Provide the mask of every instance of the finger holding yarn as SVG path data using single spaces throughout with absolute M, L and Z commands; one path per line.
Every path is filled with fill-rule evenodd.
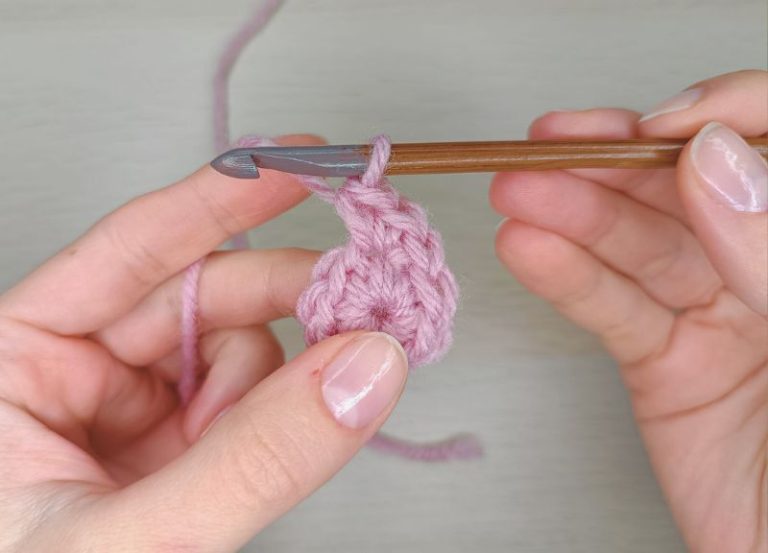
M 325 200 L 334 204 L 349 233 L 348 242 L 326 253 L 315 266 L 310 284 L 298 300 L 297 317 L 305 329 L 305 341 L 310 345 L 336 334 L 354 330 L 383 331 L 395 337 L 405 348 L 411 368 L 437 361 L 452 344 L 452 328 L 458 297 L 458 287 L 445 261 L 441 236 L 429 224 L 425 210 L 398 193 L 383 175 L 390 153 L 390 142 L 384 135 L 374 138 L 369 166 L 363 176 L 349 178 Z

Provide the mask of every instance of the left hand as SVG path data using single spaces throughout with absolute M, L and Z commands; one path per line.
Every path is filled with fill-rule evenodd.
M 293 176 L 266 171 L 255 183 L 224 177 L 207 166 L 181 182 L 135 200 L 117 210 L 0 298 L 0 553 L 111 551 L 152 552 L 173 551 L 234 552 L 258 531 L 324 483 L 360 449 L 389 415 L 406 377 L 407 363 L 401 347 L 383 333 L 337 336 L 317 344 L 282 367 L 283 353 L 265 323 L 290 314 L 319 254 L 302 250 L 242 251 L 212 253 L 203 266 L 199 294 L 201 321 L 200 350 L 209 375 L 187 408 L 180 407 L 173 385 L 179 374 L 179 309 L 183 269 L 235 234 L 261 224 L 300 202 L 308 194 Z M 305 136 L 281 141 L 286 144 L 317 144 L 319 140 Z

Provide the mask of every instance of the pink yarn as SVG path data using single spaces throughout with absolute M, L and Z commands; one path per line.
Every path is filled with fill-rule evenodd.
M 222 153 L 229 148 L 230 144 L 228 95 L 229 91 L 229 78 L 233 68 L 244 49 L 256 35 L 261 32 L 283 3 L 283 0 L 265 0 L 258 5 L 253 13 L 228 41 L 218 60 L 213 81 L 213 117 L 214 145 L 217 153 Z M 231 241 L 232 249 L 248 249 L 250 245 L 247 234 L 241 233 L 234 236 Z
M 197 261 L 187 269 L 182 286 L 181 333 L 181 344 L 182 366 L 177 389 L 182 405 L 187 405 L 193 396 L 197 386 L 197 375 L 199 364 L 197 343 L 199 330 L 198 320 L 199 316 L 198 291 L 200 275 L 204 258 Z
M 443 462 L 456 459 L 472 459 L 482 456 L 482 446 L 472 434 L 462 434 L 454 436 L 442 441 L 425 444 L 412 442 L 398 438 L 379 432 L 366 443 L 369 447 L 383 454 L 393 455 L 411 460 L 425 462 Z
M 284 0 L 266 0 L 259 3 L 254 12 L 228 41 L 219 58 L 213 80 L 213 119 L 214 143 L 217 153 L 221 153 L 228 149 L 230 145 L 228 96 L 229 90 L 229 76 L 243 50 L 258 33 L 262 31 L 282 4 Z
M 336 190 L 319 177 L 301 176 L 300 181 L 317 196 L 334 205 L 349 233 L 348 242 L 323 255 L 314 268 L 310 284 L 298 300 L 296 315 L 305 330 L 305 342 L 310 345 L 336 334 L 354 330 L 383 331 L 395 337 L 404 347 L 412 368 L 438 360 L 452 344 L 452 325 L 458 298 L 458 287 L 445 262 L 442 241 L 437 231 L 430 227 L 424 210 L 398 193 L 383 175 L 390 155 L 390 142 L 386 136 L 373 138 L 369 165 L 363 176 L 349 178 Z M 228 117 L 228 77 L 243 48 L 266 24 L 281 4 L 282 0 L 266 0 L 229 41 L 219 61 L 214 80 L 214 132 L 217 151 L 224 151 L 229 144 Z M 198 286 L 203 259 L 187 269 L 182 291 L 181 343 L 182 367 L 178 390 L 182 404 L 187 405 L 196 389 L 198 364 Z M 431 461 L 474 458 L 482 453 L 474 437 L 462 435 L 432 444 L 417 444 L 379 434 L 368 444 L 378 450 L 414 460 Z M 237 142 L 238 148 L 274 144 L 269 139 L 248 135 Z M 247 240 L 242 235 L 234 246 L 247 247 Z

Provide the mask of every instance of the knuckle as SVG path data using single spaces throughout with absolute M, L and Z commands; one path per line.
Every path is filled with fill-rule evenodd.
M 670 272 L 674 270 L 680 260 L 681 250 L 679 244 L 675 243 L 662 251 L 656 253 L 652 258 L 642 261 L 636 272 L 640 280 L 645 281 L 652 281 L 665 278 Z
M 604 277 L 605 273 L 602 271 L 597 271 L 578 286 L 570 290 L 565 291 L 553 302 L 556 306 L 566 308 L 573 308 L 581 304 L 589 303 L 599 291 L 604 282 Z
M 283 317 L 290 316 L 294 310 L 294 307 L 286 304 L 284 297 L 285 281 L 285 276 L 278 266 L 275 262 L 271 262 L 266 265 L 263 275 L 264 283 L 263 288 L 267 305 L 274 311 Z
M 634 315 L 631 311 L 627 310 L 606 322 L 601 330 L 601 335 L 607 339 L 614 341 L 627 340 L 631 340 L 636 338 L 636 328 Z
M 286 277 L 284 267 L 288 266 L 292 267 L 292 275 L 304 270 L 306 282 L 302 284 L 302 289 L 306 286 L 313 268 L 321 254 L 315 251 L 299 248 L 285 248 L 276 253 L 280 254 L 266 264 L 263 276 L 264 282 L 265 298 L 268 305 L 282 316 L 291 316 L 295 310 L 295 305 L 286 302 Z
M 42 378 L 44 372 L 34 354 L 34 346 L 38 343 L 34 339 L 34 330 L 14 321 L 0 317 L 0 397 L 13 403 L 19 403 L 23 402 L 21 391 L 27 389 L 25 382 Z
M 182 318 L 183 305 L 183 299 L 180 290 L 183 285 L 183 281 L 184 275 L 180 275 L 179 280 L 178 287 L 172 286 L 164 286 L 159 289 L 162 306 L 168 310 L 168 313 L 172 314 L 173 319 L 179 324 Z M 201 320 L 198 323 L 202 329 Z
M 153 252 L 149 245 L 126 230 L 127 226 L 121 223 L 119 214 L 102 221 L 102 230 L 110 248 L 115 252 L 126 270 L 139 284 L 147 286 L 155 283 L 158 279 L 168 274 L 168 267 L 164 261 Z
M 284 308 L 282 308 L 279 296 L 280 284 L 275 265 L 274 263 L 268 263 L 263 277 L 264 279 L 264 287 L 267 304 L 269 306 L 284 316 L 290 315 L 290 312 L 286 313 Z
M 303 497 L 307 487 L 304 475 L 309 474 L 309 459 L 304 455 L 302 446 L 281 427 L 268 425 L 251 417 L 246 425 L 247 442 L 244 447 L 233 448 L 231 452 L 232 458 L 224 466 L 228 467 L 226 477 L 228 485 L 224 487 L 229 501 L 233 501 L 247 509 L 257 509 Z
M 241 223 L 237 215 L 220 201 L 198 180 L 192 180 L 191 185 L 191 189 L 199 203 L 208 217 L 209 222 L 219 229 L 220 233 L 225 236 L 230 236 L 236 234 L 246 227 L 245 223 Z
M 602 217 L 596 217 L 593 222 L 589 223 L 586 231 L 585 244 L 589 247 L 595 247 L 599 246 L 601 242 L 612 235 L 622 220 L 624 215 L 621 210 L 616 207 L 602 201 L 600 197 L 602 192 L 595 195 L 595 202 L 600 205 L 600 209 L 605 212 Z
M 265 363 L 271 366 L 278 367 L 284 364 L 285 360 L 285 355 L 282 346 L 277 338 L 268 326 L 257 325 L 244 329 L 244 337 L 254 348 L 255 354 L 264 359 Z

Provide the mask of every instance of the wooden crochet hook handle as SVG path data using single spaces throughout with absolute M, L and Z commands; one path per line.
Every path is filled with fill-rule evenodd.
M 386 170 L 386 174 L 458 173 L 585 168 L 617 168 L 640 169 L 671 167 L 675 165 L 687 141 L 654 139 L 650 140 L 637 139 L 633 140 L 598 141 L 519 141 L 393 144 L 391 156 Z M 746 141 L 765 158 L 768 158 L 768 138 L 753 138 Z
M 385 171 L 388 175 L 485 172 L 585 168 L 613 168 L 646 169 L 674 166 L 687 141 L 656 139 L 634 139 L 630 140 L 587 140 L 416 143 L 396 143 L 391 145 L 391 155 Z M 326 146 L 270 147 L 240 148 L 223 153 L 210 164 L 221 173 L 237 178 L 258 178 L 258 168 L 272 169 L 290 173 L 326 177 L 340 177 L 361 175 L 369 164 L 371 145 L 330 145 Z M 768 138 L 750 138 L 746 141 L 764 158 L 768 158 Z

